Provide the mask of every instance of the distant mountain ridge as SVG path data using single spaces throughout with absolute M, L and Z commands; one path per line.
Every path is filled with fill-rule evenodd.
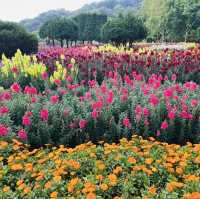
M 83 7 L 74 11 L 69 11 L 64 9 L 52 10 L 42 13 L 36 17 L 32 19 L 26 19 L 21 21 L 20 24 L 25 27 L 28 31 L 33 32 L 38 30 L 42 24 L 46 22 L 48 20 L 57 17 L 72 17 L 81 13 L 89 13 L 93 12 L 106 14 L 109 16 L 114 16 L 119 14 L 120 13 L 135 11 L 141 6 L 142 0 L 103 0 L 99 2 L 92 2 L 94 3 L 84 5 Z

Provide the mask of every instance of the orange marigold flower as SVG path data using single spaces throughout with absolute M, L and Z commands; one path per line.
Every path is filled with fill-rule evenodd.
M 111 186 L 115 186 L 117 183 L 117 176 L 114 174 L 109 174 L 108 178 L 109 178 Z
M 195 163 L 196 163 L 200 164 L 200 156 L 199 156 L 195 158 Z
M 189 193 L 184 196 L 184 199 L 200 199 L 200 192 L 192 192 L 194 193 Z
M 60 177 L 62 176 L 57 175 L 59 176 L 54 176 L 53 179 L 55 182 L 60 182 L 62 178 Z
M 145 163 L 149 165 L 152 164 L 153 160 L 152 158 L 147 158 L 145 161 Z
M 22 164 L 18 163 L 19 164 L 14 164 L 11 166 L 11 170 L 16 171 L 24 169 L 23 168 Z
M 148 192 L 152 194 L 153 196 L 156 195 L 157 189 L 153 186 L 151 187 L 149 187 Z
M 3 191 L 4 192 L 9 192 L 10 191 L 10 187 L 8 186 L 4 186 Z
M 100 189 L 104 191 L 108 190 L 108 185 L 104 183 L 100 185 Z
M 88 193 L 86 197 L 86 199 L 96 199 L 96 194 L 92 193 Z
M 45 189 L 50 189 L 52 185 L 53 184 L 49 181 L 45 184 L 44 188 L 45 186 Z
M 137 162 L 136 159 L 132 157 L 128 157 L 128 161 L 127 159 L 128 163 L 135 164 Z
M 58 196 L 58 192 L 54 191 L 56 192 L 52 192 L 50 195 L 51 199 L 56 199 Z

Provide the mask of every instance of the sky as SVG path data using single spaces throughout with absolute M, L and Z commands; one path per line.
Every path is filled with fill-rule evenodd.
M 85 4 L 90 3 L 96 1 L 100 1 L 98 0 L 0 0 L 0 20 L 7 21 L 13 21 L 18 22 L 23 19 L 36 17 L 39 14 L 46 11 L 53 9 L 57 9 L 64 8 L 71 11 L 77 9 L 81 7 Z

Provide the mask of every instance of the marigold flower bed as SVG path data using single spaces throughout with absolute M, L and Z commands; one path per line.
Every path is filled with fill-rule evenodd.
M 189 143 L 185 146 L 173 145 L 156 141 L 152 138 L 148 140 L 144 140 L 140 137 L 135 136 L 129 141 L 122 139 L 119 144 L 106 144 L 100 143 L 97 145 L 90 143 L 80 145 L 75 148 L 66 148 L 62 145 L 58 147 L 52 147 L 48 145 L 43 148 L 32 150 L 15 139 L 11 144 L 5 141 L 0 141 L 0 198 L 59 198 L 80 199 L 85 198 L 90 199 L 113 198 L 117 199 L 122 198 L 141 198 L 145 199 L 150 198 L 169 198 L 173 199 L 186 198 L 184 199 L 200 198 L 200 144 L 193 145 Z

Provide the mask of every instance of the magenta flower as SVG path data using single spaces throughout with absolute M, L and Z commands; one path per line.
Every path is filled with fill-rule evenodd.
M 1 106 L 0 109 L 0 114 L 5 114 L 9 112 L 9 111 L 8 107 L 4 106 Z
M 153 107 L 154 105 L 154 107 L 158 105 L 159 101 L 158 97 L 154 94 L 150 94 L 149 102 Z
M 91 112 L 91 116 L 93 119 L 97 119 L 98 115 L 98 112 L 94 110 L 94 111 Z
M 42 109 L 40 112 L 40 117 L 43 121 L 47 121 L 49 116 L 49 113 L 47 109 Z
M 168 124 L 165 120 L 163 123 L 162 121 L 161 128 L 162 129 L 164 130 L 168 128 Z
M 26 115 L 24 117 L 23 115 L 22 122 L 24 126 L 30 126 L 31 125 L 31 121 L 29 117 Z
M 59 99 L 60 98 L 56 95 L 52 96 L 51 95 L 50 101 L 53 105 L 54 104 L 58 103 Z
M 23 140 L 27 140 L 27 136 L 28 138 L 26 131 L 23 129 L 18 132 L 18 137 Z
M 123 124 L 126 128 L 130 128 L 131 124 L 130 123 L 129 117 L 128 119 L 127 117 L 123 119 Z
M 11 86 L 11 90 L 14 92 L 19 93 L 21 89 L 19 84 L 17 83 L 13 83 Z
M 1 124 L 0 125 L 0 136 L 6 136 L 8 133 L 8 128 Z
M 79 122 L 79 126 L 82 130 L 83 129 L 85 128 L 87 124 L 87 120 L 83 119 L 82 118 Z
M 168 114 L 168 118 L 171 120 L 173 120 L 175 117 L 175 112 L 174 111 L 170 111 Z

